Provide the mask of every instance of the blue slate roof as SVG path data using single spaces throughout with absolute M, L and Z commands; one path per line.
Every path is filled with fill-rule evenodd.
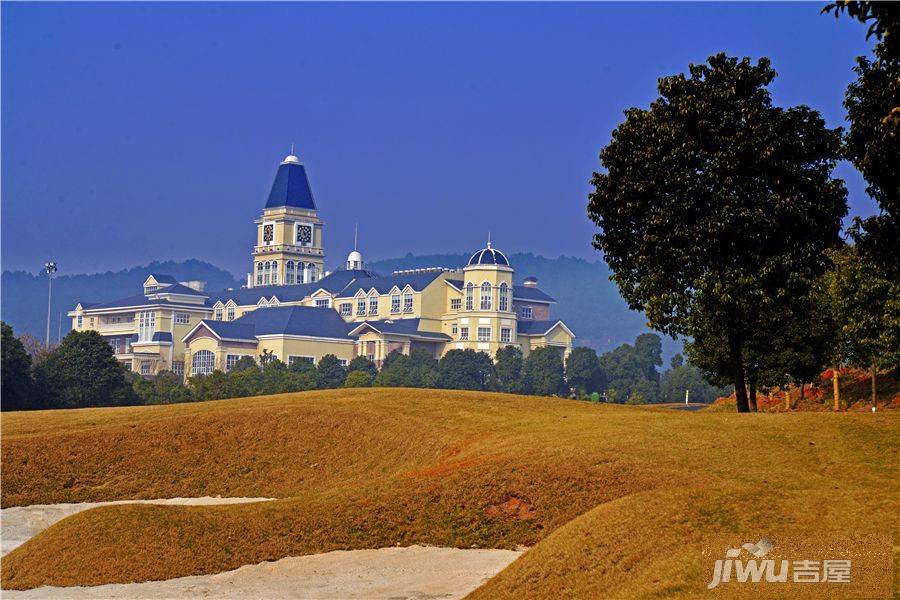
M 316 210 L 316 206 L 304 165 L 293 163 L 280 164 L 265 207 L 272 208 L 287 206 L 310 210 Z
M 157 294 L 165 294 L 169 293 L 196 296 L 206 296 L 206 294 L 189 287 L 180 283 L 175 283 L 160 289 L 155 292 Z
M 517 330 L 519 335 L 542 335 L 546 333 L 551 329 L 562 321 L 557 319 L 555 320 L 531 321 L 519 320 L 517 324 Z
M 174 284 L 178 283 L 176 279 L 173 276 L 169 275 L 154 273 L 150 273 L 148 277 L 151 276 L 160 284 Z
M 339 339 L 349 339 L 346 334 L 355 325 L 344 322 L 337 312 L 330 308 L 291 306 L 259 308 L 242 316 L 234 321 L 203 320 L 202 323 L 222 338 L 255 341 L 257 336 L 268 335 L 293 335 Z
M 172 334 L 169 332 L 155 332 L 150 340 L 153 342 L 173 342 Z
M 343 291 L 357 279 L 379 277 L 377 273 L 371 271 L 361 270 L 337 270 L 325 277 L 316 284 L 317 288 L 322 288 L 332 293 L 337 294 Z
M 353 296 L 361 289 L 367 293 L 374 287 L 380 294 L 386 294 L 395 286 L 401 290 L 408 285 L 415 291 L 420 291 L 426 287 L 442 274 L 440 271 L 430 271 L 423 273 L 414 273 L 372 277 L 364 277 L 354 280 L 340 295 L 344 297 Z
M 218 300 L 225 304 L 232 299 L 239 305 L 256 305 L 263 296 L 267 301 L 274 296 L 281 302 L 288 302 L 301 300 L 308 295 L 319 289 L 321 282 L 314 283 L 287 285 L 273 285 L 212 292 L 208 292 L 209 305 L 214 305 Z
M 151 299 L 143 294 L 136 295 L 107 302 L 93 304 L 90 308 L 93 309 L 118 308 L 123 308 L 162 304 L 160 305 L 173 304 L 178 304 L 165 299 Z
M 535 287 L 513 285 L 513 298 L 516 300 L 521 300 L 550 303 L 556 303 L 555 299 Z
M 412 318 L 410 319 L 367 321 L 354 324 L 353 329 L 357 329 L 363 326 L 368 326 L 383 334 L 389 334 L 418 337 L 432 339 L 436 341 L 447 341 L 451 340 L 450 336 L 442 333 L 429 331 L 419 331 L 420 318 Z

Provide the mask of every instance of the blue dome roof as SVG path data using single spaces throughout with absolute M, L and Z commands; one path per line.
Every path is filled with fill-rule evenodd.
M 477 265 L 493 265 L 510 266 L 507 257 L 501 252 L 491 247 L 489 242 L 487 247 L 473 254 L 468 262 L 468 266 Z

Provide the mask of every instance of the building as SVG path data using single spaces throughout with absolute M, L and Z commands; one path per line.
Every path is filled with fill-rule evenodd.
M 299 361 L 316 362 L 329 353 L 346 362 L 362 354 L 379 364 L 393 350 L 409 353 L 419 348 L 438 358 L 451 349 L 472 349 L 494 355 L 501 346 L 516 345 L 527 355 L 534 348 L 550 345 L 566 355 L 571 349 L 575 335 L 562 321 L 551 318 L 552 298 L 540 290 L 534 277 L 525 278 L 521 286 L 514 283 L 514 265 L 490 243 L 472 255 L 464 267 L 455 269 L 435 268 L 400 271 L 384 276 L 367 270 L 357 247 L 349 255 L 343 269 L 325 272 L 324 224 L 319 218 L 304 165 L 292 153 L 281 163 L 261 217 L 256 221 L 258 237 L 252 252 L 252 270 L 243 289 L 208 292 L 200 281 L 179 282 L 164 274 L 149 274 L 141 294 L 106 303 L 81 302 L 69 313 L 75 330 L 96 330 L 110 342 L 118 359 L 132 370 L 150 376 L 167 370 L 186 377 L 230 368 L 245 355 L 258 360 L 277 358 L 289 364 Z

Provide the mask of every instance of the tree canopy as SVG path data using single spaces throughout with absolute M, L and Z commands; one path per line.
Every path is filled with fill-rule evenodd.
M 838 245 L 842 217 L 846 214 L 846 191 L 842 181 L 831 177 L 841 151 L 841 130 L 827 128 L 819 113 L 805 106 L 782 108 L 773 106 L 767 87 L 777 75 L 765 57 L 755 64 L 717 53 L 706 64 L 690 65 L 689 72 L 659 79 L 659 95 L 647 110 L 631 107 L 600 156 L 605 172 L 595 174 L 587 212 L 600 229 L 593 245 L 603 252 L 621 293 L 633 310 L 644 310 L 652 327 L 672 336 L 703 337 L 722 336 L 724 343 L 699 346 L 724 355 L 708 362 L 736 385 L 739 412 L 747 411 L 745 351 L 752 343 L 762 347 L 771 316 L 784 310 L 784 297 L 805 294 L 827 265 L 825 251 Z

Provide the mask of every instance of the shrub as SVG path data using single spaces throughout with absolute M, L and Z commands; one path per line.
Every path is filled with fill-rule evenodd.
M 349 388 L 370 387 L 372 384 L 374 379 L 371 373 L 367 370 L 354 370 L 349 372 L 342 387 Z

